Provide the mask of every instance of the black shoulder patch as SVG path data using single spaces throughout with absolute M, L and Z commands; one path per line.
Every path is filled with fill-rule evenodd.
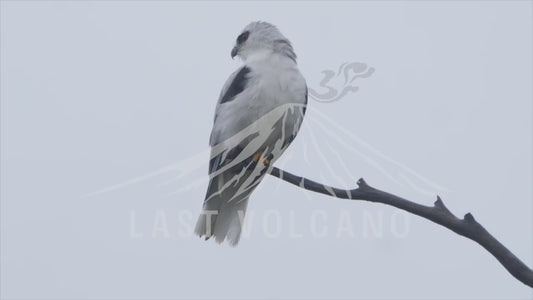
M 247 80 L 246 75 L 250 72 L 249 68 L 245 66 L 238 72 L 230 85 L 225 93 L 222 97 L 220 101 L 221 104 L 233 100 L 233 98 L 244 90 L 246 86 Z
M 308 89 L 306 84 L 305 99 L 305 103 L 303 107 L 303 114 L 305 115 L 308 102 Z

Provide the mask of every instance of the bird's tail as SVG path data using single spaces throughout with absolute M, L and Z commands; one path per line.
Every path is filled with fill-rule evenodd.
M 254 158 L 256 156 L 252 156 L 245 160 L 217 175 L 210 178 L 205 198 L 202 212 L 197 222 L 195 230 L 196 234 L 201 237 L 205 236 L 206 240 L 214 236 L 217 243 L 221 243 L 226 239 L 232 246 L 236 246 L 241 236 L 244 219 L 249 197 L 263 177 L 267 169 L 266 168 L 260 169 L 261 173 L 254 172 L 257 162 Z M 220 166 L 216 159 L 220 159 L 221 155 L 215 157 L 210 168 L 210 177 L 218 170 Z M 225 159 L 233 159 L 232 154 L 228 154 Z
M 246 198 L 229 202 L 223 202 L 219 209 L 210 209 L 205 206 L 196 224 L 195 233 L 200 237 L 204 236 L 208 239 L 214 236 L 217 243 L 222 243 L 226 238 L 230 244 L 235 247 L 238 243 L 242 232 L 243 223 L 249 197 Z

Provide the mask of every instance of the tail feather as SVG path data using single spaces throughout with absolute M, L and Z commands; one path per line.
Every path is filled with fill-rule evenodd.
M 242 163 L 210 179 L 202 212 L 196 224 L 195 233 L 200 237 L 204 236 L 208 239 L 214 236 L 217 243 L 221 243 L 227 239 L 231 246 L 236 246 L 240 238 L 246 209 L 249 197 L 254 188 L 243 191 L 238 191 L 241 186 L 253 172 L 248 171 L 244 174 L 240 172 L 250 163 L 244 160 Z M 237 174 L 241 175 L 240 182 L 231 184 Z M 209 214 L 210 223 L 208 219 Z
M 211 221 L 209 225 L 207 222 L 207 211 L 204 209 L 198 219 L 195 231 L 197 235 L 201 237 L 204 236 L 208 239 L 214 236 L 216 242 L 221 243 L 226 239 L 233 246 L 237 245 L 241 236 L 243 223 L 248 201 L 248 197 L 238 202 L 233 203 L 233 201 L 221 206 L 216 215 L 211 214 Z
M 248 201 L 248 197 L 236 203 L 225 203 L 221 208 L 215 224 L 214 233 L 215 239 L 218 243 L 222 243 L 226 238 L 230 244 L 234 246 L 237 245 L 241 235 L 244 218 L 245 213 Z

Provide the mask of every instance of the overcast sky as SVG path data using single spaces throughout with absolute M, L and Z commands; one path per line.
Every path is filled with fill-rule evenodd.
M 528 266 L 533 266 L 532 121 L 532 5 L 531 1 L 405 2 L 241 2 L 55 1 L 1 1 L 1 263 L 1 298 L 436 298 L 531 299 L 532 290 L 516 280 L 481 246 L 429 221 L 383 205 L 335 199 L 307 192 L 273 178 L 266 178 L 250 200 L 244 237 L 236 248 L 200 240 L 190 233 L 201 207 L 207 184 L 208 143 L 215 105 L 224 80 L 243 62 L 229 58 L 237 34 L 252 20 L 272 22 L 293 42 L 299 65 L 309 87 L 322 94 L 328 90 L 319 85 L 325 70 L 342 71 L 349 65 L 371 72 L 354 79 L 354 70 L 333 79 L 329 85 L 339 92 L 348 86 L 359 89 L 329 104 L 312 99 L 300 134 L 277 165 L 289 171 L 339 187 L 353 187 L 361 176 L 371 185 L 429 206 L 439 194 L 450 210 L 460 217 L 469 212 Z

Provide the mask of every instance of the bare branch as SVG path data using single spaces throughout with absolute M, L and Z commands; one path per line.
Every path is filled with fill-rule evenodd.
M 517 279 L 528 286 L 533 288 L 533 271 L 487 231 L 485 228 L 476 221 L 471 213 L 467 213 L 463 219 L 458 218 L 450 212 L 438 195 L 433 206 L 424 206 L 374 188 L 368 185 L 363 178 L 359 179 L 357 183 L 359 187 L 351 190 L 345 190 L 332 187 L 298 176 L 282 170 L 274 166 L 269 174 L 305 189 L 316 192 L 343 199 L 362 200 L 389 205 L 393 206 L 430 220 L 478 243 L 488 251 Z

